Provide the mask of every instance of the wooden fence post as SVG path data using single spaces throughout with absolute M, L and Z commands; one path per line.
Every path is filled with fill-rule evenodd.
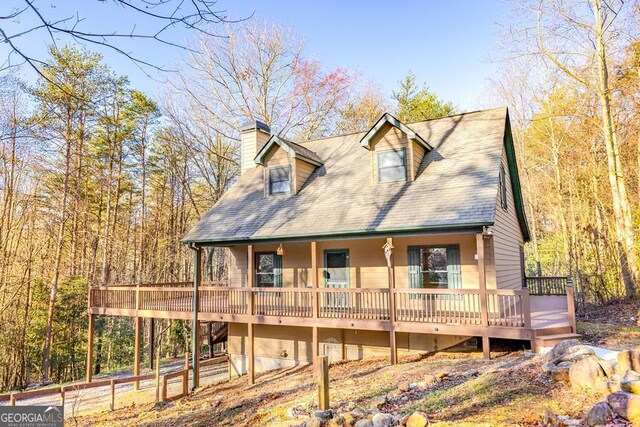
M 12 393 L 10 396 L 10 406 L 16 406 L 16 398 L 14 394 Z
M 63 406 L 64 408 L 65 402 L 65 393 L 64 389 L 61 389 L 60 393 L 61 401 L 61 406 Z
M 155 371 L 155 404 L 159 403 L 160 385 L 160 348 L 158 348 L 156 356 Z
M 328 356 L 317 356 L 316 358 L 318 390 L 318 404 L 319 410 L 329 410 L 329 360 Z
M 182 392 L 185 396 L 188 395 L 189 390 L 188 389 L 188 385 L 189 365 L 189 355 L 187 352 L 185 355 L 185 365 L 184 367 L 185 373 L 182 378 L 183 378 L 183 382 L 182 386 L 183 390 Z
M 111 379 L 110 384 L 110 410 L 113 411 L 115 410 L 115 380 L 113 379 Z

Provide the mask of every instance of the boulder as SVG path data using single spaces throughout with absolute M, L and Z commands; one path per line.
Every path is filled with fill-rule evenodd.
M 347 427 L 353 427 L 356 421 L 357 421 L 355 417 L 350 413 L 346 413 L 342 415 L 342 418 L 344 422 L 344 426 Z
M 385 405 L 388 401 L 388 397 L 386 396 L 379 396 L 375 398 L 374 398 L 372 404 L 377 408 L 379 408 Z
M 437 378 L 441 380 L 446 378 L 450 376 L 450 374 L 445 372 L 441 372 L 443 373 L 439 373 L 435 374 L 436 378 Z
M 407 392 L 410 390 L 410 386 L 409 382 L 404 381 L 399 383 L 398 383 L 397 387 L 398 391 L 403 392 Z
M 472 369 L 468 371 L 463 375 L 468 378 L 469 378 L 480 375 L 480 373 L 479 371 L 475 369 Z
M 632 423 L 640 421 L 640 396 L 622 391 L 611 393 L 607 398 L 607 400 L 614 412 Z
M 640 395 L 640 375 L 635 371 L 627 370 L 624 375 L 620 381 L 620 389 L 627 392 L 637 394 L 635 395 Z
M 604 373 L 597 361 L 593 358 L 585 358 L 578 361 L 571 366 L 569 370 L 569 377 L 572 387 L 580 389 L 582 388 L 591 389 L 595 389 L 600 378 L 604 377 Z
M 576 362 L 584 358 L 589 357 L 595 356 L 594 350 L 584 345 L 578 345 L 570 348 L 562 355 L 558 356 L 557 360 L 560 362 Z
M 322 427 L 323 421 L 320 419 L 316 417 L 312 417 L 303 425 L 306 427 Z
M 355 418 L 361 418 L 365 416 L 366 415 L 364 411 L 363 410 L 359 408 L 356 408 L 349 413 Z
M 544 372 L 548 374 L 554 381 L 569 382 L 569 370 L 572 365 L 572 362 L 561 362 L 557 363 L 556 364 L 556 360 L 545 363 L 542 368 Z
M 569 349 L 575 346 L 581 345 L 580 340 L 575 339 L 568 340 L 562 341 L 554 346 L 547 355 L 548 360 L 550 361 L 559 357 L 566 353 Z
M 634 350 L 627 350 L 619 353 L 617 357 L 617 365 L 616 370 L 621 375 L 630 370 L 640 372 L 640 351 Z
M 338 416 L 333 418 L 327 423 L 327 427 L 344 427 L 346 424 L 343 416 Z
M 615 361 L 599 359 L 597 359 L 597 360 L 601 367 L 606 377 L 610 378 L 614 376 L 616 372 L 616 365 L 617 365 Z
M 394 425 L 396 420 L 395 419 L 392 415 L 384 413 L 381 412 L 374 415 L 371 421 L 372 421 L 374 427 L 390 427 Z
M 438 381 L 438 377 L 435 377 L 437 376 L 430 374 L 428 374 L 424 376 L 423 380 L 426 385 L 429 386 L 436 384 Z
M 427 426 L 428 422 L 427 416 L 425 413 L 421 412 L 414 412 L 414 413 L 410 415 L 406 422 L 406 427 L 423 427 Z
M 354 427 L 373 427 L 373 423 L 371 420 L 367 419 L 361 419 L 354 424 Z
M 587 416 L 586 421 L 587 426 L 592 427 L 600 426 L 605 425 L 613 421 L 613 411 L 609 403 L 605 402 L 600 402 L 592 407 Z
M 314 412 L 315 417 L 323 421 L 324 422 L 329 421 L 333 416 L 333 415 L 332 411 L 328 410 L 319 410 Z

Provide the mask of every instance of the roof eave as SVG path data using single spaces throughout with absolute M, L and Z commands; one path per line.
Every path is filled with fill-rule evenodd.
M 467 232 L 481 232 L 483 227 L 494 225 L 490 220 L 485 222 L 456 224 L 448 224 L 428 226 L 383 229 L 375 230 L 356 230 L 332 232 L 286 235 L 254 236 L 241 236 L 224 239 L 181 239 L 180 242 L 186 245 L 207 246 L 228 246 L 245 244 L 301 241 L 324 240 L 341 240 L 351 238 L 372 238 L 384 236 L 398 236 L 432 234 L 455 234 Z

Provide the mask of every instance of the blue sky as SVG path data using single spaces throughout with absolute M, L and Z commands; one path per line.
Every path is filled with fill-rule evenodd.
M 358 71 L 378 85 L 389 95 L 398 82 L 410 69 L 442 98 L 454 102 L 462 111 L 477 108 L 480 96 L 487 84 L 487 79 L 495 74 L 500 64 L 488 62 L 487 57 L 495 51 L 499 37 L 500 25 L 505 23 L 508 17 L 509 6 L 501 1 L 450 0 L 446 1 L 294 1 L 220 0 L 218 6 L 235 17 L 248 16 L 255 12 L 255 16 L 289 25 L 305 40 L 307 54 L 320 61 L 326 68 L 343 67 Z M 127 13 L 109 1 L 87 0 L 36 0 L 44 15 L 54 17 L 70 16 L 76 12 L 86 20 L 81 23 L 84 29 L 101 30 L 113 30 L 128 31 L 135 25 L 140 29 L 145 29 L 151 24 L 135 14 Z M 150 79 L 127 59 L 107 51 L 101 51 L 105 56 L 106 61 L 117 73 L 129 75 L 133 86 L 154 95 L 159 82 Z M 149 42 L 126 43 L 126 49 L 140 57 L 166 67 L 173 67 L 181 53 L 177 50 Z M 45 55 L 47 38 L 44 32 L 35 32 L 18 40 L 21 46 L 42 59 Z M 25 28 L 33 22 L 32 18 L 23 15 L 19 22 L 4 23 L 4 28 L 9 34 Z M 170 35 L 174 40 L 181 41 L 190 36 L 186 30 L 176 30 Z M 10 5 L 23 5 L 19 0 L 4 0 L 0 9 L 3 13 Z M 33 72 L 25 70 L 21 73 L 25 79 L 33 79 Z M 163 76 L 147 69 L 148 73 L 162 80 Z M 0 54 L 6 54 L 6 47 L 0 47 Z

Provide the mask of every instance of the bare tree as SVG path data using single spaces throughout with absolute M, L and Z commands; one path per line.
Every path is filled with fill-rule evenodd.
M 37 37 L 41 40 L 47 40 L 52 47 L 58 48 L 58 44 L 78 43 L 90 47 L 109 50 L 128 58 L 138 66 L 164 70 L 162 66 L 128 50 L 126 42 L 132 40 L 149 41 L 170 47 L 184 49 L 188 48 L 176 40 L 172 33 L 178 28 L 183 28 L 212 37 L 218 36 L 213 29 L 216 24 L 234 22 L 228 19 L 225 11 L 218 9 L 217 0 L 119 0 L 101 1 L 101 5 L 91 2 L 77 2 L 77 10 L 65 9 L 65 1 L 59 0 L 8 0 L 0 5 L 0 41 L 9 47 L 9 53 L 0 66 L 0 71 L 26 63 L 42 77 L 47 78 L 40 68 L 48 66 L 46 60 L 28 47 L 27 40 L 31 37 Z M 120 10 L 125 16 L 134 15 L 141 25 L 135 25 L 130 28 L 114 28 L 107 31 L 95 31 L 102 16 L 90 16 L 82 9 L 90 3 L 94 6 L 109 8 L 109 12 Z

